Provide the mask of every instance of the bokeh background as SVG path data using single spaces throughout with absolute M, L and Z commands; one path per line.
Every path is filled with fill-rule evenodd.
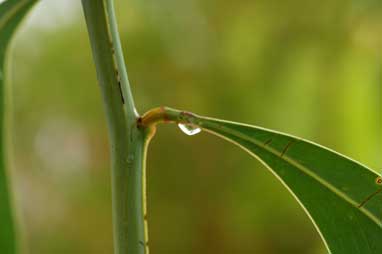
M 124 52 L 134 95 L 140 113 L 158 105 L 165 105 L 205 115 L 263 126 L 307 138 L 350 156 L 378 171 L 382 168 L 381 147 L 382 87 L 382 9 L 380 0 L 337 1 L 275 0 L 238 1 L 216 0 L 117 0 L 116 5 Z M 10 135 L 13 141 L 12 178 L 19 218 L 25 242 L 25 253 L 37 254 L 96 253 L 112 253 L 112 231 L 109 153 L 105 118 L 80 2 L 76 0 L 42 0 L 31 13 L 14 40 L 9 70 L 12 90 L 12 112 L 13 124 Z M 163 254 L 170 253 L 190 254 L 199 253 L 321 254 L 327 253 L 312 224 L 297 203 L 280 183 L 259 163 L 239 149 L 224 141 L 204 133 L 191 137 L 185 135 L 173 125 L 161 126 L 150 148 L 148 158 L 148 185 L 149 237 L 151 253 Z

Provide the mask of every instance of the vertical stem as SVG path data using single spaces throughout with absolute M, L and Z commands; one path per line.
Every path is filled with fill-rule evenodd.
M 129 82 L 125 64 L 121 45 L 119 35 L 114 9 L 114 0 L 106 0 L 106 22 L 108 22 L 109 28 L 109 35 L 111 42 L 114 55 L 114 59 L 115 67 L 117 70 L 117 77 L 122 93 L 126 99 L 125 101 L 126 105 L 126 110 L 128 114 L 128 117 L 138 116 L 136 111 L 132 94 Z
M 82 3 L 90 39 L 97 75 L 104 101 L 108 124 L 112 162 L 112 190 L 114 245 L 116 254 L 147 254 L 147 232 L 145 228 L 145 172 L 144 165 L 146 141 L 148 137 L 148 129 L 142 129 L 137 127 L 138 114 L 136 112 L 127 76 L 114 13 L 112 0 L 82 0 Z

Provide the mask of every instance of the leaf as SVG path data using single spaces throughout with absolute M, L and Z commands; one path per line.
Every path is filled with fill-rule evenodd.
M 285 186 L 291 192 L 311 218 L 331 254 L 382 254 L 382 198 L 380 194 L 382 190 L 381 179 L 378 174 L 363 165 L 344 156 L 314 143 L 298 138 L 266 129 L 237 123 L 202 117 L 198 117 L 193 121 L 205 130 L 223 138 L 237 145 L 262 162 Z
M 0 247 L 1 253 L 16 253 L 16 249 L 15 230 L 9 190 L 8 181 L 7 182 L 5 163 L 6 159 L 4 146 L 5 142 L 4 123 L 4 98 L 5 94 L 4 81 L 4 70 L 6 49 L 13 34 L 17 26 L 30 8 L 36 1 L 34 0 L 8 0 L 0 4 Z

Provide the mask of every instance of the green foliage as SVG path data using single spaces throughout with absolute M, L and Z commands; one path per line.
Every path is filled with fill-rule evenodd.
M 313 93 L 315 93 L 324 86 L 318 83 L 327 84 L 329 88 L 334 85 L 324 81 L 329 75 L 311 71 L 318 69 L 315 63 L 320 61 L 314 60 L 319 55 L 325 55 L 308 43 L 312 39 L 303 40 L 299 43 L 293 42 L 293 39 L 289 39 L 287 44 L 283 38 L 287 35 L 291 38 L 298 38 L 292 34 L 299 33 L 305 29 L 320 38 L 326 38 L 317 32 L 331 30 L 332 22 L 320 22 L 322 15 L 321 10 L 312 5 L 316 11 L 317 27 L 323 26 L 319 29 L 310 29 L 308 20 L 305 16 L 297 15 L 301 8 L 294 8 L 296 13 L 290 14 L 289 10 L 283 15 L 292 17 L 291 21 L 285 22 L 285 17 L 281 18 L 281 28 L 271 29 L 274 18 L 270 15 L 279 16 L 276 10 L 271 9 L 267 15 L 253 15 L 256 19 L 260 19 L 256 25 L 265 24 L 267 26 L 256 30 L 256 36 L 251 38 L 248 44 L 249 35 L 254 31 L 253 24 L 249 23 L 254 20 L 249 10 L 256 9 L 242 6 L 244 15 L 238 15 L 239 21 L 234 22 L 230 19 L 225 19 L 228 24 L 223 24 L 224 31 L 231 31 L 232 35 L 223 35 L 223 47 L 212 50 L 204 50 L 205 41 L 199 41 L 199 47 L 191 48 L 184 50 L 183 54 L 174 57 L 175 60 L 183 59 L 184 63 L 177 66 L 180 75 L 176 75 L 176 68 L 168 67 L 170 64 L 162 64 L 164 57 L 155 55 L 166 51 L 160 48 L 160 43 L 155 41 L 161 36 L 152 36 L 154 38 L 147 38 L 138 33 L 134 35 L 134 31 L 129 31 L 130 42 L 133 42 L 133 47 L 129 46 L 133 55 L 131 62 L 140 62 L 133 59 L 136 54 L 147 54 L 147 59 L 143 59 L 141 66 L 133 64 L 131 68 L 139 68 L 132 72 L 140 82 L 141 87 L 138 91 L 138 99 L 141 95 L 140 102 L 144 98 L 152 104 L 168 101 L 181 104 L 194 102 L 192 95 L 202 101 L 195 106 L 206 105 L 206 109 L 216 107 L 227 116 L 231 114 L 237 116 L 241 112 L 243 116 L 256 115 L 247 113 L 258 110 L 256 117 L 268 115 L 270 122 L 279 120 L 281 124 L 286 122 L 281 116 L 289 118 L 292 116 L 285 112 L 285 105 L 288 105 L 288 110 L 297 112 L 287 103 L 281 101 L 286 98 L 285 93 L 295 93 L 307 100 L 303 103 L 310 105 Z M 380 240 L 381 218 L 380 212 L 381 208 L 377 196 L 381 189 L 375 182 L 378 175 L 365 167 L 338 154 L 308 142 L 289 136 L 258 128 L 216 120 L 204 118 L 200 118 L 199 124 L 206 130 L 223 137 L 237 144 L 265 163 L 271 170 L 295 195 L 302 205 L 310 215 L 332 253 L 379 253 L 381 249 L 378 244 Z M 106 1 L 84 1 L 88 7 L 86 16 L 93 49 L 93 54 L 97 68 L 98 76 L 103 91 L 110 130 L 112 158 L 114 167 L 113 176 L 114 192 L 114 211 L 118 219 L 113 223 L 117 229 L 115 234 L 118 238 L 116 244 L 122 243 L 124 249 L 128 247 L 140 252 L 146 247 L 146 237 L 142 222 L 146 218 L 145 203 L 143 196 L 145 181 L 143 156 L 145 148 L 143 142 L 148 135 L 135 127 L 131 121 L 135 121 L 135 111 L 124 65 L 112 6 L 112 1 L 107 1 L 109 8 L 102 9 Z M 82 69 L 87 69 L 86 64 L 77 64 L 76 68 L 81 75 L 63 75 L 65 68 L 56 67 L 69 59 L 61 53 L 69 48 L 79 51 L 71 55 L 74 59 L 78 58 L 83 50 L 79 46 L 79 42 L 85 41 L 78 38 L 72 48 L 66 45 L 56 52 L 61 61 L 54 60 L 50 72 L 46 71 L 49 66 L 42 64 L 40 76 L 34 73 L 32 67 L 26 69 L 32 73 L 31 77 L 36 79 L 39 84 L 42 80 L 46 80 L 44 89 L 33 89 L 36 96 L 29 96 L 28 101 L 35 97 L 40 102 L 42 91 L 46 91 L 52 101 L 48 104 L 58 104 L 57 100 L 67 100 L 76 113 L 84 111 L 84 115 L 78 115 L 82 118 L 89 113 L 84 107 L 78 107 L 72 100 L 77 97 L 71 85 L 78 82 L 67 82 L 65 78 L 70 79 L 76 76 L 83 76 Z M 1 61 L 0 72 L 0 86 L 2 84 L 5 49 L 12 33 L 17 24 L 34 1 L 16 1 L 8 0 L 0 6 L 0 57 Z M 0 217 L 1 221 L 0 234 L 0 250 L 14 250 L 12 215 L 9 203 L 9 195 L 5 178 L 3 146 L 0 146 L 0 201 Z M 166 186 L 174 183 L 173 178 L 166 176 L 162 169 L 171 168 L 166 157 L 164 165 L 161 169 L 158 160 L 154 163 L 158 176 L 162 177 L 161 185 Z M 263 107 L 257 110 L 246 104 L 242 98 L 242 94 L 250 94 L 252 90 L 261 95 L 256 98 L 264 101 L 255 100 Z M 49 74 L 57 82 L 62 82 L 67 92 L 67 99 L 61 93 L 57 93 L 56 98 L 51 95 L 53 81 L 49 83 Z M 327 48 L 337 53 L 336 59 L 341 59 L 339 49 L 345 51 L 342 45 L 343 35 L 334 30 L 333 34 L 340 38 L 334 41 L 339 45 L 327 44 Z M 90 108 L 86 102 L 91 96 L 93 89 L 85 89 L 86 83 L 93 83 L 81 80 L 77 83 L 81 83 L 81 92 L 86 90 L 86 97 L 81 94 L 76 99 Z M 157 26 L 172 32 L 178 27 L 185 27 L 176 23 L 175 18 L 169 22 L 153 22 Z M 186 86 L 176 86 L 175 83 L 182 83 L 189 78 L 189 83 L 199 79 L 203 82 L 195 82 L 200 84 L 202 93 L 198 94 L 197 89 L 183 88 Z M 165 44 L 175 52 L 168 53 L 167 57 L 180 49 L 181 40 L 175 40 L 170 37 Z M 182 142 L 174 143 L 177 145 L 168 145 L 168 138 L 163 150 L 168 150 L 170 155 L 177 153 L 180 157 L 179 150 Z M 209 225 L 216 224 L 215 228 L 221 228 L 222 220 L 211 212 L 210 218 L 207 212 L 202 216 L 207 220 L 212 217 L 216 220 Z M 328 117 L 332 106 L 329 102 L 325 107 L 317 106 L 321 110 L 320 117 Z M 201 150 L 207 151 L 204 159 L 211 161 L 208 149 L 197 147 L 191 150 L 200 155 L 204 154 Z M 223 82 L 234 82 L 238 86 L 231 88 L 220 87 L 218 91 L 215 87 Z M 162 93 L 167 82 L 174 82 L 174 85 L 169 85 L 174 93 L 178 91 L 175 97 L 173 94 Z M 193 33 L 186 33 L 186 41 L 207 37 Z M 172 246 L 180 242 L 163 233 L 163 239 L 167 239 Z M 180 228 L 184 232 L 175 237 L 184 238 L 184 234 L 190 230 L 177 224 L 174 228 Z M 260 70 L 255 71 L 259 75 L 254 75 L 254 62 L 260 63 L 261 59 L 266 61 L 256 66 L 261 66 Z M 173 17 L 168 15 L 144 15 L 144 22 L 151 17 Z M 184 200 L 180 193 L 171 191 L 170 195 L 162 195 L 160 202 L 169 196 L 178 194 Z M 203 231 L 213 232 L 205 235 L 217 234 L 217 230 L 212 227 Z M 337 138 L 333 131 L 321 135 L 327 137 Z M 339 101 L 335 93 L 329 93 L 334 103 Z M 46 241 L 45 237 L 40 237 L 44 243 L 48 242 L 56 247 L 58 243 L 51 241 Z M 51 74 L 57 69 L 60 75 L 67 76 L 57 81 L 59 75 Z M 206 246 L 212 246 L 209 236 L 205 237 Z M 33 106 L 40 111 L 42 107 L 28 104 L 28 113 Z M 268 111 L 272 111 L 271 107 L 274 107 L 273 111 L 281 115 L 273 115 L 269 117 Z M 350 125 L 346 130 L 351 136 L 355 136 Z M 104 19 L 103 14 L 108 18 L 112 18 L 111 27 L 106 26 L 111 24 Z M 326 68 L 332 69 L 335 74 L 332 63 L 327 67 L 321 69 L 327 74 Z M 156 65 L 156 71 L 149 71 L 153 61 Z M 82 237 L 73 237 L 74 241 L 85 242 Z M 264 94 L 268 94 L 269 98 L 276 101 L 266 102 Z M 278 52 L 271 57 L 262 52 Z M 346 80 L 347 91 L 354 91 Z M 231 14 L 233 8 L 218 8 L 227 11 Z M 280 83 L 287 84 L 281 89 L 275 86 Z M 293 23 L 302 25 L 296 29 L 292 29 Z M 68 37 L 65 33 L 56 33 L 56 36 Z M 183 171 L 188 171 L 187 163 L 183 163 Z M 174 17 L 178 15 L 182 16 L 182 12 L 174 11 Z M 183 8 L 188 13 L 192 13 L 192 8 Z M 300 22 L 292 21 L 295 17 L 302 18 Z M 195 203 L 205 208 L 198 198 Z M 11 247 L 3 247 L 2 239 Z M 177 5 L 172 2 L 167 4 L 169 8 Z M 98 203 L 101 198 L 92 192 Z M 68 64 L 66 69 L 74 69 L 72 64 Z M 365 149 L 359 148 L 361 153 L 369 153 Z M 136 246 L 126 243 L 126 237 Z M 69 246 L 67 238 L 63 243 L 65 247 Z M 281 34 L 276 36 L 272 35 L 273 30 Z M 203 31 L 203 29 L 186 29 L 192 31 Z M 168 210 L 176 210 L 166 208 L 172 206 L 160 204 Z M 300 126 L 304 129 L 307 124 L 303 122 Z M 104 207 L 109 202 L 101 203 L 100 207 Z M 209 63 L 199 67 L 199 62 Z M 88 218 L 89 213 L 84 212 L 84 218 Z M 351 63 L 359 63 L 356 57 Z M 311 111 L 306 110 L 307 115 L 312 116 Z M 242 84 L 252 84 L 253 83 L 258 85 L 245 86 Z M 328 96 L 323 93 L 322 97 L 327 100 Z M 3 111 L 1 111 L 0 122 L 3 119 Z M 288 23 L 287 29 L 283 28 L 284 23 Z M 216 188 L 223 197 L 221 188 Z M 174 217 L 165 212 L 165 217 Z M 171 43 L 178 43 L 177 47 L 173 47 Z M 191 192 L 196 192 L 195 188 L 189 188 Z M 96 221 L 101 220 L 97 212 Z M 358 138 L 364 145 L 365 139 Z M 190 218 L 190 225 L 196 224 Z M 344 71 L 343 76 L 348 76 L 348 72 Z M 149 84 L 150 88 L 144 88 L 145 84 Z M 350 112 L 346 102 L 346 112 Z M 244 55 L 237 54 L 241 49 Z M 222 61 L 216 56 L 225 57 Z M 203 197 L 207 199 L 208 194 L 204 193 Z M 364 78 L 362 71 L 358 76 Z M 245 178 L 240 170 L 241 179 Z M 277 71 L 282 75 L 273 75 Z M 67 185 L 63 188 L 67 194 Z M 79 213 L 75 213 L 79 222 Z M 122 109 L 127 109 L 127 116 Z M 94 136 L 99 137 L 99 130 Z M 315 38 L 314 42 L 321 40 L 325 40 Z M 195 42 L 186 44 L 194 46 Z M 123 233 L 130 229 L 128 235 Z M 314 81 L 315 77 L 323 78 Z M 50 231 L 45 234 L 51 237 Z M 158 32 L 162 37 L 165 33 Z M 247 47 L 241 47 L 244 42 Z M 91 236 L 90 242 L 95 242 Z M 323 61 L 322 66 L 328 65 Z M 337 12 L 333 16 L 337 19 Z M 110 32 L 111 38 L 106 36 Z M 95 37 L 99 31 L 101 35 Z M 136 46 L 137 50 L 134 50 L 134 42 Z M 207 32 L 212 32 L 216 29 L 212 29 Z M 350 65 L 354 69 L 359 69 L 354 66 Z M 285 70 L 278 68 L 284 66 Z M 327 122 L 320 120 L 314 120 L 320 122 Z M 228 25 L 232 28 L 225 29 Z M 49 40 L 54 42 L 54 37 Z M 113 43 L 118 45 L 113 48 Z M 336 72 L 336 77 L 341 75 Z M 284 83 L 284 78 L 289 82 Z M 292 121 L 295 126 L 297 121 Z M 278 203 L 273 206 L 278 208 Z M 224 249 L 223 242 L 220 246 Z M 211 8 L 214 12 L 217 8 Z M 225 49 L 234 48 L 231 51 Z M 345 62 L 349 64 L 347 57 Z M 175 61 L 169 61 L 172 65 Z M 166 71 L 166 67 L 172 71 Z M 253 82 L 253 78 L 259 79 Z M 363 107 L 366 103 L 360 103 Z M 358 122 L 364 124 L 364 120 Z M 3 129 L 3 121 L 0 125 Z M 259 179 L 253 179 L 259 183 Z M 88 231 L 91 227 L 85 227 Z M 156 46 L 158 53 L 154 50 Z M 183 209 L 187 210 L 197 210 L 195 209 Z M 101 14 L 95 11 L 102 11 Z M 239 110 L 234 109 L 235 105 Z M 97 124 L 90 124 L 96 127 Z M 353 82 L 354 78 L 349 78 Z M 119 234 L 118 226 L 121 230 Z M 214 251 L 220 252 L 216 248 Z M 304 42 L 307 46 L 303 47 Z M 116 50 L 117 54 L 112 53 Z M 78 197 L 77 192 L 74 196 Z M 100 158 L 94 158 L 95 161 Z M 282 57 L 285 52 L 286 56 Z M 343 10 L 347 8 L 339 8 Z M 0 109 L 3 110 L 3 105 Z
M 311 217 L 331 253 L 336 254 L 377 254 L 382 252 L 382 228 L 382 203 L 378 195 L 382 189 L 380 176 L 366 167 L 350 159 L 323 147 L 305 140 L 276 132 L 252 126 L 207 118 L 193 120 L 206 130 L 227 140 L 239 146 L 264 163 L 274 174 L 292 193 Z
M 5 104 L 4 99 L 5 95 L 4 80 L 4 69 L 6 49 L 13 34 L 17 26 L 35 1 L 33 0 L 9 0 L 0 4 L 0 226 L 0 250 L 4 253 L 16 253 L 16 242 L 14 222 L 9 191 L 9 184 L 7 180 L 5 164 L 6 159 L 4 145 L 5 141 L 4 130 L 4 108 Z
M 353 253 L 358 254 L 374 254 L 381 253 L 382 249 L 380 243 L 382 239 L 381 229 L 382 223 L 382 203 L 377 197 L 382 191 L 382 178 L 375 172 L 363 165 L 340 154 L 309 141 L 273 131 L 253 126 L 205 117 L 201 117 L 188 112 L 163 107 L 149 110 L 140 120 L 141 125 L 149 128 L 161 122 L 173 122 L 178 123 L 183 132 L 189 135 L 193 135 L 189 130 L 194 130 L 200 127 L 209 132 L 225 139 L 237 145 L 259 160 L 287 187 L 309 215 L 323 239 L 330 253 L 337 254 Z

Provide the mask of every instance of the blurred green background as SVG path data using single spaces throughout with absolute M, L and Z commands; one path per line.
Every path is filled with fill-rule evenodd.
M 307 138 L 350 156 L 378 171 L 382 168 L 381 148 L 382 24 L 382 8 L 379 0 L 358 1 L 262 0 L 251 1 L 195 0 L 135 0 L 125 1 L 119 0 L 116 7 L 129 76 L 139 113 L 161 104 L 205 115 L 267 127 Z M 31 254 L 70 253 L 112 253 L 111 195 L 109 153 L 105 118 L 80 2 L 76 0 L 43 0 L 35 8 L 16 36 L 11 55 L 10 79 L 12 90 L 13 188 L 26 247 Z M 281 184 L 257 161 L 229 143 L 204 133 L 191 137 L 185 135 L 173 125 L 161 126 L 150 147 L 148 158 L 148 184 L 149 240 L 151 253 L 163 254 L 170 253 L 192 254 L 197 253 L 320 254 L 327 253 L 312 224 L 297 203 Z

